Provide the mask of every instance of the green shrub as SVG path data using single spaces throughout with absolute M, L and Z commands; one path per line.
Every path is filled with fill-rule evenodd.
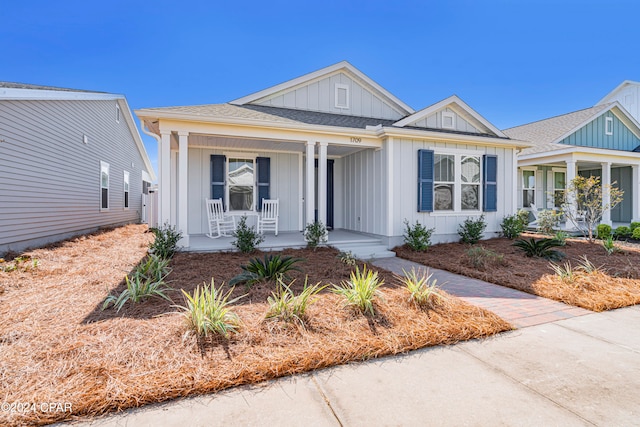
M 291 288 L 292 281 L 288 287 L 283 281 L 279 280 L 276 290 L 267 300 L 269 308 L 265 316 L 268 319 L 278 319 L 286 322 L 295 321 L 301 324 L 304 324 L 306 309 L 317 300 L 316 295 L 321 291 L 327 287 L 327 285 L 321 287 L 319 282 L 312 286 L 308 286 L 306 277 L 303 290 L 299 295 L 295 295 Z
M 602 240 L 606 239 L 612 235 L 612 228 L 610 225 L 606 224 L 599 224 L 596 228 L 597 238 L 602 239 Z
M 433 273 L 429 273 L 428 269 L 421 269 L 416 271 L 413 267 L 409 273 L 403 269 L 404 276 L 400 277 L 399 279 L 401 283 L 407 290 L 410 294 L 409 301 L 422 308 L 431 307 L 435 306 L 437 300 L 444 300 L 444 296 L 439 292 L 439 288 L 437 286 L 437 279 L 432 279 Z
M 620 226 L 615 229 L 614 233 L 614 237 L 619 238 L 623 238 L 630 237 L 631 235 L 631 231 L 629 227 L 625 226 Z
M 604 239 L 603 238 L 602 245 L 603 247 L 607 253 L 607 255 L 610 255 L 617 251 L 618 249 L 615 243 L 613 236 L 610 236 Z
M 640 228 L 640 222 L 631 222 L 630 226 L 629 227 L 632 233 L 636 230 L 634 229 Z
M 496 252 L 486 249 L 482 246 L 473 246 L 466 251 L 467 258 L 470 264 L 475 268 L 481 270 L 485 270 L 489 264 L 499 265 L 504 265 L 504 255 L 496 253 Z
M 139 264 L 131 275 L 131 277 L 125 275 L 126 288 L 118 296 L 109 294 L 103 303 L 102 310 L 106 309 L 112 304 L 119 313 L 126 302 L 138 303 L 153 296 L 160 297 L 169 300 L 166 292 L 172 288 L 165 283 L 165 278 L 171 272 L 168 266 L 169 260 L 161 258 L 154 254 L 150 254 L 144 261 Z
M 564 255 L 563 253 L 552 249 L 552 248 L 562 246 L 561 243 L 554 239 L 549 238 L 537 239 L 532 238 L 528 239 L 521 239 L 514 242 L 513 245 L 524 251 L 526 256 L 531 257 L 539 257 L 552 260 L 560 260 Z
M 554 235 L 553 239 L 557 241 L 562 245 L 560 246 L 565 246 L 567 242 L 566 241 L 569 236 L 569 234 L 564 231 L 560 230 L 558 230 Z
M 178 249 L 177 244 L 182 237 L 182 233 L 174 227 L 166 223 L 162 227 L 156 228 L 149 228 L 155 236 L 154 240 L 150 245 L 150 253 L 164 259 L 168 259 L 172 257 Z
M 378 288 L 385 282 L 378 277 L 378 271 L 367 270 L 366 265 L 361 272 L 358 267 L 352 272 L 348 281 L 342 281 L 340 286 L 334 285 L 333 292 L 344 297 L 346 306 L 351 306 L 356 308 L 363 313 L 368 313 L 375 316 L 374 299 L 381 298 L 381 294 Z
M 558 213 L 553 210 L 544 210 L 538 213 L 538 227 L 541 233 L 549 235 L 553 235 L 559 224 L 563 214 Z
M 337 258 L 343 263 L 347 265 L 353 266 L 356 265 L 356 259 L 354 255 L 351 251 L 342 251 L 338 253 Z
M 244 214 L 240 219 L 236 228 L 232 233 L 232 235 L 236 240 L 231 243 L 242 253 L 249 253 L 254 252 L 257 246 L 264 241 L 264 237 L 257 233 L 254 226 L 248 226 L 246 223 L 247 218 Z
M 516 214 L 504 217 L 501 224 L 502 234 L 505 237 L 509 239 L 514 239 L 520 236 L 520 234 L 524 231 L 526 226 L 521 217 Z
M 301 271 L 295 264 L 303 260 L 299 258 L 288 256 L 273 255 L 269 254 L 264 256 L 264 260 L 257 258 L 252 258 L 247 265 L 241 265 L 242 273 L 232 278 L 229 284 L 232 286 L 243 283 L 248 287 L 250 287 L 257 282 L 279 280 L 290 280 L 287 273 L 294 270 Z
M 461 238 L 461 242 L 465 243 L 474 244 L 478 242 L 482 237 L 485 229 L 487 225 L 484 219 L 484 214 L 476 219 L 468 218 L 460 225 L 458 229 L 458 233 Z
M 214 280 L 212 278 L 211 286 L 205 285 L 196 287 L 192 295 L 182 290 L 185 300 L 185 306 L 178 306 L 186 320 L 188 327 L 196 333 L 198 337 L 206 337 L 210 333 L 221 335 L 228 339 L 230 333 L 236 333 L 241 324 L 239 317 L 230 310 L 230 306 L 245 295 L 229 300 L 234 288 L 232 288 L 224 295 L 222 286 L 218 289 L 215 288 Z
M 322 222 L 315 222 L 313 223 L 307 224 L 303 233 L 305 241 L 307 242 L 307 247 L 315 249 L 319 244 L 328 242 L 328 232 L 325 226 Z
M 428 229 L 416 220 L 415 225 L 411 226 L 406 218 L 404 221 L 405 227 L 405 233 L 403 234 L 404 242 L 408 247 L 415 251 L 426 251 L 431 244 L 430 238 L 435 228 Z
M 633 239 L 640 240 L 640 227 L 634 229 L 631 236 Z

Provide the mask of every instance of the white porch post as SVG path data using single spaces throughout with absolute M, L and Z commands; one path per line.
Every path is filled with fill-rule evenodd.
M 602 179 L 601 183 L 602 189 L 602 203 L 603 207 L 610 203 L 610 191 L 609 191 L 611 183 L 611 162 L 601 162 L 602 172 Z M 601 223 L 609 225 L 612 225 L 610 211 L 610 209 L 608 209 L 603 212 Z
M 176 228 L 177 224 L 177 190 L 178 168 L 177 151 L 173 150 L 170 153 L 171 170 L 170 173 L 170 203 L 171 207 L 170 212 L 170 218 L 169 223 Z
M 315 167 L 314 163 L 315 157 L 315 143 L 312 141 L 307 141 L 306 146 L 306 188 L 305 197 L 306 219 L 305 227 L 308 224 L 313 224 L 315 220 L 315 180 L 314 182 Z
M 179 137 L 178 168 L 179 173 L 178 180 L 178 190 L 177 194 L 178 218 L 177 229 L 182 232 L 182 237 L 178 244 L 185 247 L 189 247 L 188 222 L 188 151 L 188 138 L 189 132 L 181 131 L 177 133 Z
M 387 230 L 387 234 L 390 238 L 394 236 L 394 208 L 396 204 L 396 200 L 394 198 L 394 183 L 393 179 L 394 175 L 394 158 L 393 154 L 394 148 L 394 142 L 393 137 L 389 137 L 386 144 L 387 162 Z
M 577 172 L 576 167 L 576 160 L 567 160 L 566 163 L 567 171 L 565 187 L 567 191 L 568 190 L 576 176 Z M 576 202 L 575 198 L 573 194 L 567 193 L 567 197 L 566 201 L 570 211 L 574 213 L 573 217 L 575 217 L 575 213 L 577 209 Z
M 318 142 L 319 149 L 318 158 L 318 221 L 326 226 L 327 224 L 327 168 L 327 142 Z
M 632 221 L 640 221 L 640 165 L 636 165 L 632 165 L 632 217 Z
M 170 194 L 170 178 L 171 174 L 170 167 L 170 138 L 171 132 L 168 130 L 161 130 L 161 137 L 159 165 L 160 172 L 159 183 L 159 188 L 160 208 L 158 214 L 158 225 L 162 226 L 166 223 L 170 222 L 171 199 Z

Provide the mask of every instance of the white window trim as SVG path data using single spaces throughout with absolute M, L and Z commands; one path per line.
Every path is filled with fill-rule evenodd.
M 552 168 L 551 173 L 552 171 L 552 204 L 554 209 L 559 209 L 562 207 L 556 207 L 555 204 L 555 195 L 556 191 L 562 191 L 566 190 L 567 182 L 567 173 L 566 168 Z M 563 188 L 556 188 L 555 173 L 564 173 L 564 177 L 565 185 Z
M 119 123 L 120 123 L 121 110 L 119 105 L 116 101 L 116 122 Z
M 109 201 L 110 197 L 109 191 L 110 183 L 110 166 L 108 162 L 100 161 L 99 185 L 100 190 L 99 195 L 99 201 L 100 211 L 109 211 L 110 205 Z M 107 175 L 107 185 L 106 190 L 107 188 L 107 207 L 105 208 L 102 207 L 102 191 L 105 187 L 102 186 L 102 175 L 103 169 L 106 169 Z
M 435 205 L 433 211 L 429 213 L 432 216 L 457 216 L 464 215 L 472 217 L 482 215 L 483 197 L 484 197 L 482 184 L 483 168 L 483 155 L 488 154 L 483 151 L 451 149 L 443 149 L 436 147 L 430 147 L 429 150 L 433 150 L 434 155 L 454 155 L 454 160 L 455 164 L 454 171 L 454 210 L 435 210 Z M 480 174 L 479 191 L 478 210 L 462 210 L 462 205 L 461 192 L 462 188 L 461 167 L 462 157 L 473 156 L 480 158 Z M 434 188 L 436 182 L 434 175 Z
M 518 178 L 520 183 L 520 197 L 522 197 L 522 201 L 519 208 L 530 210 L 531 212 L 532 208 L 530 207 L 524 207 L 524 190 L 534 190 L 534 204 L 536 204 L 537 192 L 537 179 L 538 169 L 535 167 L 520 167 L 520 173 Z M 529 187 L 524 187 L 524 177 L 522 173 L 526 171 L 533 172 L 534 180 L 534 184 L 533 188 Z
M 613 135 L 613 118 L 611 117 L 606 117 L 605 120 L 605 134 L 608 135 Z
M 350 93 L 349 86 L 345 84 L 336 83 L 334 89 L 334 100 L 335 108 L 342 109 L 349 109 L 350 107 Z M 346 104 L 344 105 L 339 104 L 339 98 L 338 94 L 340 89 L 344 89 L 346 93 Z
M 454 113 L 450 112 L 442 112 L 441 117 L 441 127 L 444 129 L 456 129 L 456 116 Z M 451 120 L 451 126 L 449 126 L 445 125 L 445 118 L 450 118 Z
M 242 214 L 252 215 L 256 213 L 256 209 L 257 187 L 256 182 L 257 178 L 256 173 L 256 160 L 259 154 L 248 152 L 223 152 L 223 154 L 226 158 L 225 165 L 225 209 L 228 215 L 244 215 Z M 254 165 L 253 201 L 251 210 L 237 211 L 230 211 L 229 187 L 230 187 L 228 179 L 229 173 L 229 162 L 231 158 L 235 158 L 248 160 L 252 160 Z
M 128 171 L 124 171 L 123 174 L 123 210 L 129 210 L 129 206 L 131 201 L 130 184 L 130 175 Z M 124 195 L 128 193 L 128 198 Z

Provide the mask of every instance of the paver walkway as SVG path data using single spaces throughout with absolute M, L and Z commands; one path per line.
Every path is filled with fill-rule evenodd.
M 441 270 L 429 267 L 429 271 L 433 274 L 433 278 L 437 279 L 439 287 L 447 292 L 460 298 L 474 305 L 485 308 L 495 313 L 516 327 L 521 328 L 561 320 L 592 313 L 591 311 L 569 305 L 509 288 Z M 402 274 L 403 270 L 410 271 L 412 267 L 418 269 L 426 266 L 400 258 L 387 258 L 373 261 L 373 264 L 398 274 Z

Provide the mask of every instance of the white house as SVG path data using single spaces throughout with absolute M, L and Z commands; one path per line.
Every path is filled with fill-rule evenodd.
M 640 84 L 626 81 L 593 107 L 504 130 L 509 137 L 532 142 L 534 146 L 523 150 L 518 157 L 518 206 L 530 209 L 559 209 L 562 202 L 559 196 L 577 175 L 600 177 L 605 189 L 611 182 L 624 191 L 624 201 L 611 211 L 604 212 L 602 223 L 628 223 L 640 219 L 640 130 L 637 102 Z M 609 202 L 606 190 L 603 195 L 603 204 Z
M 503 217 L 516 210 L 516 150 L 531 144 L 509 138 L 455 95 L 421 110 L 416 111 L 347 62 L 341 62 L 250 95 L 221 104 L 141 109 L 134 111 L 159 144 L 160 222 L 174 224 L 184 233 L 183 246 L 190 247 L 189 239 L 208 232 L 204 201 L 208 198 L 222 198 L 229 214 L 255 214 L 263 198 L 278 198 L 280 202 L 280 231 L 298 232 L 317 219 L 335 230 L 342 229 L 373 236 L 388 248 L 403 242 L 404 220 L 418 221 L 435 230 L 433 241 L 458 240 L 457 228 L 467 218 L 484 214 L 488 223 L 487 236 L 496 235 Z
M 112 94 L 5 82 L 0 82 L 0 254 L 41 245 L 108 226 L 140 221 L 145 215 L 142 198 L 155 176 L 134 120 L 124 96 Z

